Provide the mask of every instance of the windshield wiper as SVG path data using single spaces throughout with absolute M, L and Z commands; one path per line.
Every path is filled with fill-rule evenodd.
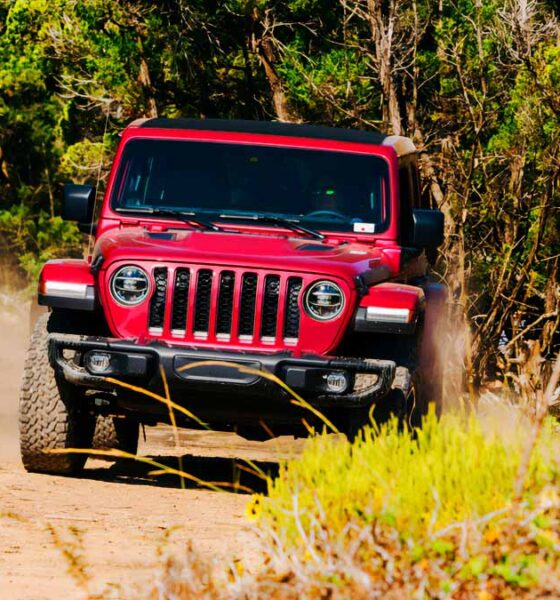
M 298 221 L 286 219 L 280 217 L 258 214 L 231 214 L 227 213 L 218 215 L 220 219 L 230 219 L 252 221 L 275 225 L 289 229 L 293 231 L 302 233 L 319 240 L 324 240 L 326 236 L 317 231 L 300 225 Z
M 195 212 L 179 211 L 175 211 L 171 209 L 168 209 L 149 207 L 143 208 L 116 208 L 115 212 L 148 214 L 153 216 L 170 217 L 179 220 L 188 224 L 193 224 L 198 226 L 202 229 L 213 231 L 222 231 L 221 228 L 213 223 L 200 219 Z

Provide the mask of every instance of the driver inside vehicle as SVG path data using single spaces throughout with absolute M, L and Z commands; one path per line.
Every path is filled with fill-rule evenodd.
M 336 213 L 343 217 L 346 213 L 347 209 L 347 203 L 341 190 L 332 180 L 325 180 L 317 183 L 311 193 L 311 212 L 316 214 L 321 213 Z

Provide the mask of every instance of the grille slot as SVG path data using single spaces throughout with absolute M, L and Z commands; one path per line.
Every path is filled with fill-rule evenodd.
M 261 333 L 261 338 L 275 338 L 277 326 L 278 306 L 280 287 L 280 277 L 275 275 L 267 275 L 265 278 L 262 312 Z
M 230 268 L 210 267 L 189 264 L 171 268 L 156 265 L 152 270 L 153 289 L 148 308 L 148 324 L 150 335 L 169 336 L 171 340 L 192 342 L 205 340 L 209 343 L 249 343 L 253 341 L 258 344 L 296 346 L 300 335 L 301 319 L 300 299 L 304 289 L 304 276 L 286 276 L 272 273 L 235 270 Z
M 216 333 L 219 335 L 231 334 L 232 315 L 233 307 L 235 279 L 235 274 L 231 271 L 223 271 L 220 275 L 220 282 L 218 302 L 218 310 L 216 322 Z
M 254 326 L 256 302 L 257 282 L 257 275 L 254 273 L 244 273 L 242 281 L 242 287 L 239 314 L 239 336 L 252 336 L 254 332 Z
M 150 301 L 149 320 L 149 329 L 158 332 L 164 331 L 163 330 L 165 315 L 167 287 L 168 271 L 167 267 L 156 267 L 153 271 L 153 275 L 155 283 L 155 290 Z
M 198 273 L 196 296 L 194 324 L 194 329 L 195 333 L 208 333 L 210 317 L 212 284 L 213 272 L 208 269 L 201 269 Z
M 187 306 L 190 278 L 190 269 L 180 268 L 176 270 L 173 297 L 171 326 L 173 333 L 185 333 L 187 322 Z
M 302 287 L 302 279 L 298 277 L 289 277 L 288 282 L 286 295 L 285 314 L 283 337 L 286 339 L 297 339 L 299 335 L 300 313 L 298 300 Z

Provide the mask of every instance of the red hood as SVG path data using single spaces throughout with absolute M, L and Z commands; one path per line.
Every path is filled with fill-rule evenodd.
M 272 234 L 268 235 L 247 233 L 203 232 L 192 230 L 177 230 L 170 232 L 152 232 L 142 227 L 117 230 L 113 229 L 103 234 L 97 241 L 93 260 L 100 254 L 104 257 L 104 269 L 116 261 L 127 261 L 142 260 L 221 265 L 237 267 L 266 268 L 304 273 L 324 274 L 344 279 L 351 284 L 357 275 L 363 275 L 369 285 L 389 278 L 395 257 L 376 247 L 352 241 L 328 240 L 323 241 Z

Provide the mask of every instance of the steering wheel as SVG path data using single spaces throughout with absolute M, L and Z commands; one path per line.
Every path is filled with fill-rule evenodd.
M 307 214 L 305 216 L 306 219 L 311 219 L 318 218 L 320 219 L 326 217 L 327 220 L 335 220 L 343 222 L 347 222 L 349 217 L 337 211 L 333 210 L 318 210 Z

